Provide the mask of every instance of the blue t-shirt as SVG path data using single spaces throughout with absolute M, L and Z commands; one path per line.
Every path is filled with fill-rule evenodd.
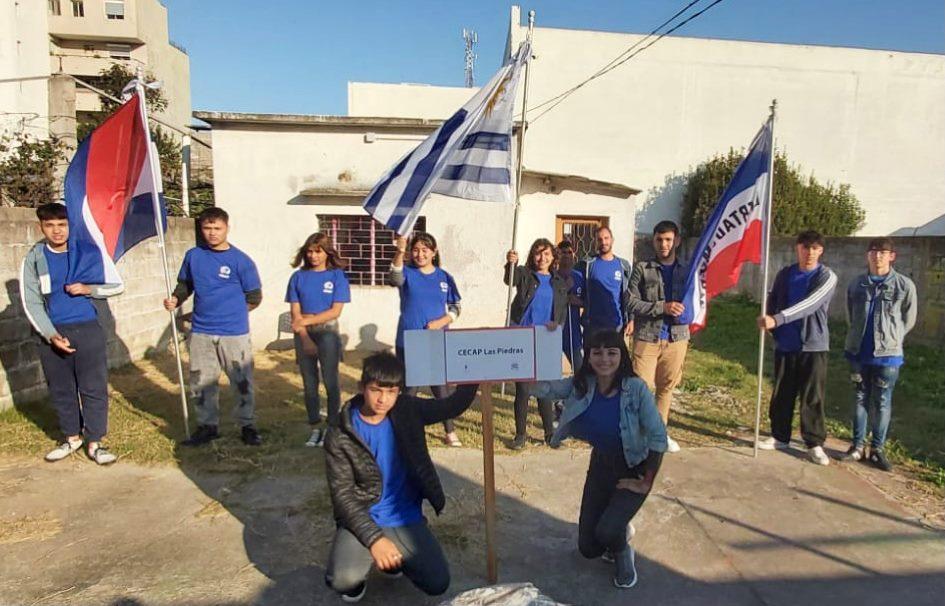
M 591 327 L 620 329 L 623 324 L 623 318 L 621 310 L 621 296 L 623 271 L 620 259 L 616 257 L 609 261 L 598 258 L 591 263 L 588 284 L 583 284 L 582 278 L 582 287 L 586 288 L 586 292 L 589 316 L 588 323 Z
M 596 391 L 588 408 L 570 423 L 570 432 L 573 437 L 590 443 L 594 448 L 618 453 L 622 448 L 619 425 L 620 415 L 620 399 L 621 393 L 619 389 L 613 396 L 604 396 Z
M 196 247 L 187 251 L 178 278 L 192 284 L 194 292 L 193 332 L 213 335 L 232 336 L 249 334 L 249 320 L 245 293 L 262 288 L 256 266 L 247 254 L 231 245 L 227 250 L 216 251 L 206 247 Z
M 529 326 L 544 325 L 552 321 L 553 317 L 553 290 L 551 286 L 552 275 L 548 274 L 535 273 L 539 281 L 539 285 L 535 292 L 524 313 L 519 326 Z
M 802 271 L 796 263 L 790 268 L 787 279 L 787 307 L 791 307 L 805 298 L 810 290 L 810 282 L 819 269 L 819 265 L 810 271 Z M 784 353 L 794 353 L 802 351 L 803 345 L 801 333 L 803 319 L 799 319 L 775 328 L 773 332 L 777 351 Z
M 403 334 L 405 330 L 424 329 L 430 321 L 443 317 L 447 312 L 447 305 L 458 303 L 461 298 L 452 276 L 444 270 L 437 267 L 431 274 L 424 274 L 417 267 L 405 266 L 403 270 L 405 283 L 400 287 L 400 309 L 401 313 L 397 329 L 396 346 L 403 347 Z
M 578 352 L 582 349 L 583 345 L 580 320 L 580 305 L 568 305 L 568 313 L 562 335 L 563 344 L 562 342 L 563 351 L 571 361 L 572 352 Z M 580 272 L 571 269 L 572 286 L 568 293 L 581 297 L 583 296 L 583 280 Z
M 90 299 L 85 295 L 73 296 L 65 291 L 66 280 L 68 272 L 68 252 L 55 252 L 44 246 L 43 251 L 48 267 L 52 289 L 47 301 L 47 313 L 54 326 L 66 325 L 96 320 L 97 312 Z
M 860 363 L 861 365 L 899 367 L 904 364 L 904 356 L 874 356 L 875 346 L 874 330 L 875 326 L 874 320 L 875 316 L 877 296 L 873 296 L 869 304 L 863 337 L 858 355 L 854 356 L 847 353 L 846 357 L 850 360 Z M 888 278 L 888 274 L 884 276 L 869 275 L 869 280 L 877 286 L 883 283 Z
M 422 520 L 422 495 L 408 474 L 406 466 L 398 451 L 391 421 L 388 417 L 375 426 L 363 420 L 358 411 L 353 406 L 350 410 L 353 428 L 364 442 L 372 454 L 380 470 L 382 481 L 381 501 L 371 506 L 369 512 L 376 525 L 383 527 L 396 527 L 414 524 Z
M 300 303 L 302 314 L 316 314 L 330 309 L 335 302 L 346 303 L 351 302 L 350 287 L 347 278 L 343 270 L 335 268 L 321 271 L 299 269 L 293 273 L 288 283 L 285 302 L 290 303 Z
M 664 264 L 660 264 L 660 268 L 661 276 L 664 288 L 664 301 L 668 302 L 673 300 L 673 279 L 674 271 L 676 267 L 676 262 L 668 265 Z M 663 321 L 659 338 L 661 340 L 670 340 L 671 334 L 671 328 L 672 323 L 669 316 L 664 315 Z

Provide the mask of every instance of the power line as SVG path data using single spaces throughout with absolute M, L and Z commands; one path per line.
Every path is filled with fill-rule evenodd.
M 590 82 L 612 71 L 638 55 L 666 36 L 672 33 L 703 14 L 724 0 L 715 0 L 709 5 L 688 17 L 668 30 L 662 33 L 649 43 L 634 51 L 635 48 L 651 37 L 661 28 L 686 11 L 700 0 L 694 0 L 672 17 L 656 28 L 652 32 L 625 51 L 607 65 L 588 78 L 564 92 L 530 109 L 535 109 L 552 103 L 549 107 L 528 122 L 533 123 L 555 108 L 569 96 Z

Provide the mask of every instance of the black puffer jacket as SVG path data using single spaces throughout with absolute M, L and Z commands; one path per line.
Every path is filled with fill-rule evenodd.
M 380 470 L 371 452 L 352 427 L 351 408 L 360 408 L 364 396 L 358 395 L 343 406 L 339 418 L 339 424 L 329 428 L 325 441 L 327 475 L 336 523 L 352 532 L 367 548 L 382 536 L 382 531 L 370 516 L 369 509 L 381 499 L 382 481 Z M 471 404 L 475 397 L 478 385 L 462 385 L 447 399 L 438 400 L 401 394 L 389 413 L 398 449 L 412 480 L 425 498 L 439 515 L 445 505 L 445 495 L 427 448 L 424 427 L 461 415 Z

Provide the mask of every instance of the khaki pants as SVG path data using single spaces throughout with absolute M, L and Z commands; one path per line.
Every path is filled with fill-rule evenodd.
M 681 382 L 685 358 L 688 347 L 688 340 L 672 342 L 664 340 L 657 342 L 648 342 L 635 340 L 632 353 L 633 370 L 648 385 L 655 395 L 657 407 L 664 423 L 668 423 L 668 417 L 672 399 L 672 392 Z

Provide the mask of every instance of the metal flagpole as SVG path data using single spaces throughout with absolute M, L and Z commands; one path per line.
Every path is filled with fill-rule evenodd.
M 525 135 L 527 128 L 527 109 L 531 56 L 526 60 L 524 84 L 521 127 L 518 144 L 517 171 L 511 250 L 515 250 L 517 242 L 517 233 L 520 205 L 520 192 L 522 181 L 522 173 Z M 510 321 L 514 271 L 513 266 L 513 272 L 509 279 L 507 294 L 507 300 L 505 326 L 510 326 Z M 527 39 L 531 44 L 535 18 L 535 10 L 530 10 L 528 16 L 528 28 Z M 505 382 L 501 383 L 501 395 L 505 396 Z M 531 52 L 530 43 L 528 52 Z
M 763 231 L 763 239 L 761 311 L 761 316 L 766 315 L 770 242 L 771 226 L 773 219 L 774 158 L 775 154 L 774 141 L 774 126 L 776 114 L 777 100 L 773 99 L 770 108 L 769 124 L 771 144 L 768 173 L 767 196 L 767 203 L 764 214 Z M 760 327 L 759 334 L 757 389 L 753 456 L 757 458 L 759 441 L 762 392 L 762 384 L 764 368 L 764 355 L 766 330 Z
M 167 299 L 172 295 L 170 274 L 167 256 L 162 218 L 161 206 L 158 193 L 160 176 L 156 164 L 156 156 L 150 133 L 146 104 L 146 98 L 142 72 L 139 66 L 137 70 L 135 88 L 139 98 L 139 105 L 142 117 L 147 142 L 148 158 L 152 182 L 152 189 L 151 193 L 157 234 L 161 251 Z M 175 311 L 169 311 L 171 328 L 178 373 L 185 433 L 186 439 L 190 438 L 188 409 L 178 333 L 176 325 Z

